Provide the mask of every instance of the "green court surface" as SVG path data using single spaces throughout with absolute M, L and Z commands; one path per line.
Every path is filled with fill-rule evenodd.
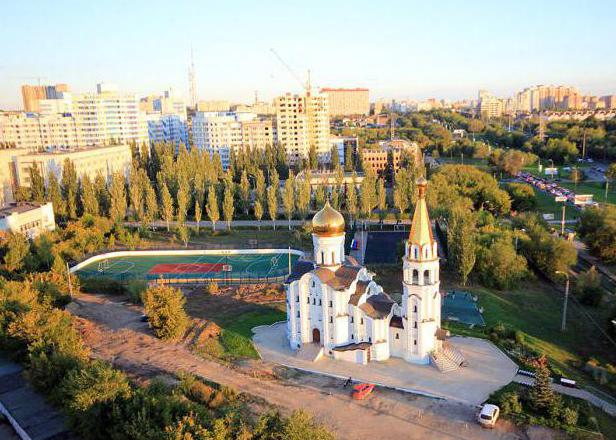
M 109 278 L 120 281 L 137 279 L 144 280 L 155 280 L 159 279 L 185 281 L 192 280 L 211 280 L 237 282 L 264 281 L 287 276 L 299 257 L 293 253 L 272 253 L 236 254 L 178 255 L 138 255 L 112 257 L 92 262 L 79 269 L 75 273 L 82 278 Z
M 481 312 L 477 306 L 476 300 L 471 293 L 463 291 L 449 291 L 443 300 L 441 313 L 443 318 L 450 321 L 454 321 L 469 325 L 486 326 Z

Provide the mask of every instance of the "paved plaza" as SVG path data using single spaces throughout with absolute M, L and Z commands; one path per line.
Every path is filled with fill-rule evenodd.
M 354 381 L 369 382 L 384 386 L 418 392 L 475 405 L 483 403 L 491 393 L 510 383 L 516 374 L 517 365 L 489 341 L 475 338 L 454 337 L 449 340 L 465 357 L 470 365 L 448 373 L 440 373 L 435 367 L 410 364 L 401 359 L 393 358 L 383 362 L 372 362 L 367 365 L 360 365 L 324 357 L 316 362 L 299 359 L 290 348 L 285 333 L 286 323 L 282 322 L 269 326 L 254 327 L 254 342 L 263 360 L 291 367 L 345 378 L 352 377 Z

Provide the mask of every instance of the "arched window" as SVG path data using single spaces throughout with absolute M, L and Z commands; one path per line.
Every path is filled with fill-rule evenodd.
M 429 257 L 429 247 L 425 247 L 424 252 L 424 256 L 427 260 Z
M 321 252 L 321 264 L 325 264 L 324 256 L 324 252 L 322 250 Z
M 414 256 L 414 260 L 415 259 L 417 260 L 419 256 L 419 252 L 417 247 L 414 247 L 413 252 Z
M 414 269 L 412 273 L 412 284 L 418 284 L 418 280 L 419 276 L 418 271 L 417 269 Z
M 424 285 L 430 284 L 430 272 L 429 270 L 425 270 L 424 273 Z
M 332 256 L 331 254 L 332 260 L 332 264 L 335 264 L 336 259 L 335 258 L 335 253 L 336 252 L 332 251 Z

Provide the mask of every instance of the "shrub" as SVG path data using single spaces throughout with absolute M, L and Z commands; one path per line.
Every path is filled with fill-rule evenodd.
M 174 288 L 167 286 L 154 286 L 147 289 L 143 294 L 143 300 L 145 311 L 150 325 L 154 331 L 158 338 L 169 340 L 176 339 L 184 333 L 187 327 L 189 319 L 184 309 L 185 300 L 184 296 L 179 289 Z
M 561 419 L 564 424 L 571 427 L 576 425 L 578 421 L 578 417 L 579 417 L 577 410 L 574 409 L 569 407 L 567 407 L 562 410 L 561 415 Z
M 593 265 L 588 271 L 579 274 L 576 282 L 575 289 L 576 294 L 580 296 L 580 301 L 585 304 L 593 306 L 597 306 L 601 301 L 603 294 L 601 286 L 601 276 Z
M 98 277 L 84 278 L 81 283 L 81 288 L 84 292 L 93 293 L 118 294 L 123 294 L 125 291 L 123 286 L 121 282 L 110 278 Z
M 129 299 L 133 303 L 138 304 L 142 303 L 142 293 L 146 290 L 148 286 L 146 281 L 140 280 L 133 280 L 128 282 L 128 283 L 124 289 Z
M 209 294 L 215 294 L 219 293 L 219 286 L 217 282 L 215 281 L 211 281 L 207 284 L 206 288 L 206 292 Z
M 516 392 L 508 392 L 503 394 L 499 400 L 499 404 L 503 415 L 516 415 L 522 413 L 523 409 L 519 396 Z

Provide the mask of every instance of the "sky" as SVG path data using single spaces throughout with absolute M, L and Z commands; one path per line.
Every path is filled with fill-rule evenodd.
M 299 78 L 306 78 L 309 68 L 314 87 L 369 87 L 371 99 L 424 99 L 432 97 L 454 100 L 475 97 L 480 87 L 504 97 L 533 84 L 571 84 L 588 94 L 616 94 L 616 0 L 572 0 L 468 1 L 360 0 L 299 1 L 149 0 L 90 0 L 0 0 L 0 110 L 21 108 L 20 84 L 31 83 L 68 83 L 75 92 L 93 91 L 99 81 L 115 83 L 123 90 L 143 95 L 159 93 L 170 87 L 188 100 L 188 68 L 193 47 L 199 100 L 225 99 L 236 102 L 252 102 L 256 90 L 260 99 L 270 99 L 281 93 L 301 91 L 301 84 L 270 51 L 275 49 Z

